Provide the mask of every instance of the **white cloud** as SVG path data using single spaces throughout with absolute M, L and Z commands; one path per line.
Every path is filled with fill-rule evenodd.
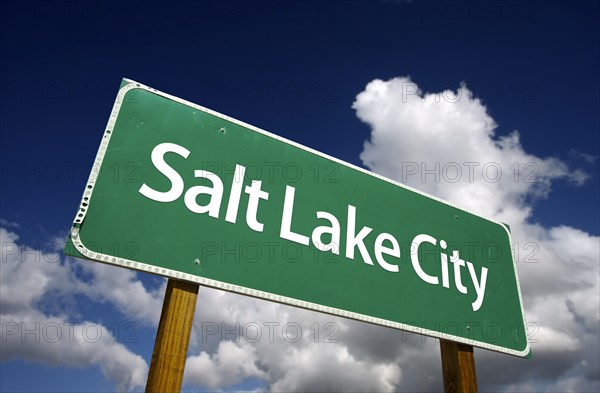
M 577 159 L 582 160 L 588 164 L 593 164 L 598 160 L 599 156 L 597 155 L 581 152 L 575 149 L 571 149 L 568 154 L 573 158 Z
M 186 365 L 186 373 L 183 379 L 188 383 L 212 388 L 223 387 L 228 387 L 236 384 L 249 377 L 265 379 L 266 373 L 258 367 L 257 363 L 256 350 L 253 346 L 243 343 L 235 343 L 232 341 L 224 341 L 219 344 L 216 353 L 211 356 L 203 351 L 197 356 L 188 357 Z
M 2 326 L 2 350 L 0 356 L 2 362 L 18 359 L 55 366 L 79 368 L 96 366 L 121 392 L 144 386 L 148 367 L 144 359 L 130 351 L 114 337 L 109 329 L 101 324 L 90 321 L 72 322 L 78 316 L 71 304 L 75 295 L 98 296 L 100 288 L 104 290 L 109 301 L 114 301 L 118 306 L 124 303 L 121 298 L 128 299 L 137 306 L 153 304 L 154 295 L 144 290 L 139 281 L 135 280 L 130 273 L 122 270 L 120 275 L 107 273 L 110 267 L 99 265 L 89 270 L 88 275 L 93 284 L 85 283 L 76 273 L 76 265 L 61 257 L 58 253 L 33 249 L 18 243 L 18 235 L 0 227 L 0 322 Z M 156 313 L 149 316 L 144 312 L 122 306 L 124 311 L 141 321 L 154 318 Z M 131 289 L 129 294 L 120 294 L 111 286 L 120 282 L 118 277 L 124 277 Z
M 389 81 L 373 80 L 357 97 L 353 105 L 358 117 L 372 127 L 371 140 L 366 142 L 361 157 L 365 165 L 375 172 L 487 215 L 512 219 L 515 213 L 531 214 L 526 204 L 529 197 L 547 197 L 553 180 L 564 179 L 580 185 L 587 177 L 582 171 L 571 171 L 566 164 L 555 158 L 542 158 L 526 153 L 520 143 L 520 137 L 517 131 L 505 136 L 495 137 L 496 123 L 487 112 L 486 107 L 463 85 L 455 91 L 446 91 L 439 93 L 422 93 L 414 82 L 407 78 L 396 78 Z M 511 212 L 516 207 L 520 212 Z
M 398 365 L 390 363 L 380 363 L 360 361 L 353 357 L 348 351 L 347 347 L 340 345 L 327 345 L 311 344 L 298 349 L 291 350 L 280 365 L 285 371 L 283 376 L 271 385 L 271 390 L 276 392 L 283 391 L 287 392 L 296 391 L 300 392 L 321 391 L 371 392 L 392 392 L 401 379 L 401 370 Z
M 105 301 L 111 303 L 125 315 L 130 316 L 139 322 L 157 327 L 160 316 L 167 280 L 163 278 L 161 286 L 153 290 L 148 290 L 137 277 L 137 273 L 132 270 L 117 268 L 93 262 L 80 264 L 81 269 L 92 278 L 88 281 L 79 283 L 81 292 L 95 301 Z
M 19 228 L 20 226 L 19 224 L 15 222 L 9 221 L 3 218 L 0 218 L 0 226 L 2 226 L 8 228 Z
M 118 391 L 125 391 L 144 386 L 147 374 L 147 364 L 142 357 L 131 352 L 122 344 L 118 343 L 109 330 L 105 326 L 87 321 L 75 324 L 68 322 L 65 318 L 47 316 L 35 310 L 13 314 L 0 314 L 0 321 L 2 328 L 2 350 L 0 356 L 2 362 L 18 359 L 54 366 L 60 366 L 76 368 L 95 366 L 99 367 L 105 377 L 114 383 Z

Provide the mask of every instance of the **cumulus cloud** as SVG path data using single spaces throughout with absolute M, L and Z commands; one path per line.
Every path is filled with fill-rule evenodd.
M 378 363 L 359 361 L 350 354 L 347 347 L 339 345 L 322 346 L 317 344 L 311 344 L 300 349 L 292 350 L 281 365 L 287 370 L 284 376 L 276 381 L 271 387 L 273 391 L 297 391 L 301 392 L 320 391 L 333 391 L 360 392 L 372 391 L 381 392 L 393 392 L 401 377 L 401 371 L 399 366 L 395 364 Z
M 19 228 L 20 226 L 19 224 L 15 222 L 9 221 L 3 218 L 0 218 L 0 225 L 7 228 Z
M 161 278 L 161 284 L 153 290 L 149 290 L 139 279 L 135 271 L 105 265 L 98 263 L 87 263 L 79 265 L 83 272 L 91 277 L 89 281 L 77 283 L 82 294 L 95 301 L 109 302 L 125 315 L 132 316 L 138 321 L 155 327 L 159 321 L 167 280 Z
M 232 386 L 242 381 L 243 379 L 251 377 L 265 379 L 266 373 L 258 367 L 256 353 L 256 348 L 243 342 L 226 341 L 222 341 L 219 345 L 216 353 L 211 356 L 206 352 L 202 352 L 197 356 L 192 356 L 187 359 L 185 381 L 194 384 L 212 388 Z
M 598 160 L 599 156 L 597 155 L 587 153 L 579 151 L 575 149 L 571 149 L 569 152 L 569 156 L 575 159 L 583 160 L 585 163 L 589 164 L 593 164 Z
M 541 158 L 526 152 L 520 142 L 520 135 L 518 131 L 502 136 L 496 136 L 496 123 L 480 100 L 463 84 L 455 91 L 449 90 L 437 93 L 424 93 L 408 78 L 396 78 L 388 81 L 374 80 L 357 96 L 353 106 L 358 117 L 371 127 L 371 140 L 366 142 L 361 157 L 363 163 L 375 172 L 422 190 L 468 207 L 482 214 L 502 218 L 522 220 L 522 213 L 529 217 L 531 210 L 527 204 L 532 198 L 546 197 L 551 189 L 552 181 L 563 179 L 577 185 L 583 184 L 587 176 L 582 170 L 572 170 L 558 158 Z
M 113 336 L 110 329 L 99 323 L 84 320 L 76 323 L 71 322 L 79 317 L 73 304 L 75 295 L 98 299 L 100 293 L 110 301 L 115 303 L 137 321 L 149 321 L 157 318 L 156 313 L 150 314 L 124 305 L 126 299 L 139 306 L 160 304 L 156 294 L 146 291 L 138 280 L 134 280 L 134 273 L 97 264 L 93 267 L 89 264 L 73 264 L 61 256 L 58 251 L 33 249 L 19 243 L 18 235 L 0 227 L 0 321 L 2 328 L 2 350 L 0 356 L 2 362 L 18 359 L 50 365 L 78 368 L 99 367 L 106 378 L 114 383 L 117 390 L 124 391 L 145 386 L 148 366 L 141 356 L 133 353 Z M 124 280 L 127 285 L 121 288 L 131 288 L 129 293 L 122 294 L 119 290 L 114 291 L 114 284 Z M 91 282 L 84 281 L 77 273 L 77 266 L 88 270 L 86 276 Z M 119 274 L 114 274 L 111 270 L 121 270 Z

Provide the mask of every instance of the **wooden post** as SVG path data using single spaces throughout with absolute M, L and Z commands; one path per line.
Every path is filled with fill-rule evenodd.
M 149 372 L 146 387 L 146 392 L 180 392 L 184 370 L 199 286 L 192 283 L 169 279 L 164 300 Z
M 461 344 L 446 340 L 441 339 L 440 343 L 444 388 L 445 393 L 477 393 L 477 385 L 475 365 L 472 346 Z

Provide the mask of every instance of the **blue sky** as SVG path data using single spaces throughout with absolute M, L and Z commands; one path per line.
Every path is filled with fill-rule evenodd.
M 388 136 L 367 85 L 377 79 L 393 90 L 392 78 L 419 86 L 423 97 L 430 93 L 470 91 L 497 125 L 493 141 L 519 130 L 518 147 L 493 150 L 482 135 L 472 140 L 483 147 L 463 154 L 490 153 L 504 158 L 506 176 L 512 175 L 510 164 L 541 163 L 535 174 L 545 186 L 543 192 L 515 187 L 502 203 L 524 214 L 490 211 L 485 214 L 513 218 L 524 241 L 537 242 L 550 265 L 545 270 L 561 274 L 561 263 L 584 264 L 586 275 L 598 276 L 600 113 L 598 2 L 425 2 L 421 1 L 339 2 L 175 2 L 151 4 L 144 2 L 39 2 L 4 2 L 1 7 L 1 63 L 0 122 L 1 175 L 0 224 L 4 230 L 2 284 L 9 288 L 19 270 L 5 267 L 15 258 L 21 263 L 26 247 L 38 250 L 42 264 L 47 264 L 58 240 L 66 237 L 122 77 L 127 77 L 246 122 L 351 163 L 399 179 L 393 157 L 386 157 L 383 140 L 414 161 L 431 162 L 436 141 L 409 124 L 393 138 Z M 84 261 L 64 259 L 40 270 L 53 285 L 26 304 L 28 323 L 58 318 L 80 325 L 86 320 L 120 332 L 116 349 L 106 343 L 107 351 L 127 351 L 123 358 L 149 363 L 155 332 L 156 312 L 142 315 L 115 296 L 102 294 L 114 280 L 140 284 L 145 306 L 160 304 L 163 280 L 140 273 L 107 272 Z M 493 362 L 520 361 L 482 355 L 480 385 L 493 390 L 598 388 L 598 338 L 597 314 L 576 310 L 580 295 L 569 286 L 560 287 L 558 295 L 573 320 L 544 320 L 546 306 L 541 301 L 553 278 L 539 279 L 540 266 L 521 273 L 532 289 L 525 297 L 526 314 L 533 315 L 547 342 L 566 335 L 565 348 L 547 348 L 540 338 L 541 357 L 514 371 L 515 385 L 493 379 Z M 134 384 L 118 385 L 119 378 L 102 363 L 85 356 L 62 362 L 32 343 L 11 343 L 3 347 L 0 388 L 4 391 L 108 391 L 121 388 L 141 389 Z M 187 379 L 185 389 L 293 389 L 294 373 L 279 373 L 266 362 L 255 370 L 227 371 L 216 355 L 239 349 L 245 356 L 266 355 L 262 347 L 212 345 L 192 345 L 190 355 L 213 365 L 221 380 Z M 415 390 L 401 357 L 371 355 L 377 344 L 363 340 L 349 351 L 357 364 L 388 372 L 388 385 L 364 385 L 371 390 Z M 326 316 L 314 315 L 232 295 L 223 295 L 236 307 L 248 305 L 264 310 L 247 318 L 259 320 L 283 313 L 310 325 L 330 321 Z M 458 199 L 449 186 L 417 181 L 409 185 L 464 205 L 476 206 L 476 201 Z M 413 136 L 421 143 L 423 156 L 402 149 L 404 139 Z M 598 305 L 597 281 L 591 284 L 591 305 Z M 414 104 L 428 124 L 436 115 Z M 497 196 L 506 189 L 487 184 L 482 188 Z M 560 349 L 572 355 L 561 361 L 549 356 Z M 21 246 L 17 258 L 4 244 Z M 60 289 L 63 284 L 90 286 L 73 290 Z M 221 296 L 203 289 L 209 303 Z M 15 315 L 2 299 L 3 315 Z M 433 343 L 426 344 L 433 360 L 437 359 Z M 448 128 L 445 132 L 462 137 L 461 129 Z M 574 338 L 579 328 L 587 332 L 585 338 Z M 434 388 L 439 378 L 437 368 L 432 374 Z M 380 332 L 373 327 L 359 327 L 369 333 Z M 122 338 L 132 331 L 136 342 Z M 333 345 L 317 356 L 328 357 Z M 449 154 L 438 159 L 461 159 Z M 416 338 L 409 348 L 420 348 Z M 581 251 L 564 250 L 569 244 Z M 394 333 L 381 334 L 393 341 Z M 449 146 L 460 153 L 460 144 Z M 307 345 L 300 350 L 314 351 Z

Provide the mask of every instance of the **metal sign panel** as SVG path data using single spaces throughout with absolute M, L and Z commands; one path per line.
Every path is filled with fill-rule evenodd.
M 352 165 L 221 114 L 129 80 L 122 82 L 67 243 L 67 254 L 318 311 L 468 344 L 519 356 L 527 356 L 529 352 L 517 275 L 511 252 L 510 233 L 506 226 Z

